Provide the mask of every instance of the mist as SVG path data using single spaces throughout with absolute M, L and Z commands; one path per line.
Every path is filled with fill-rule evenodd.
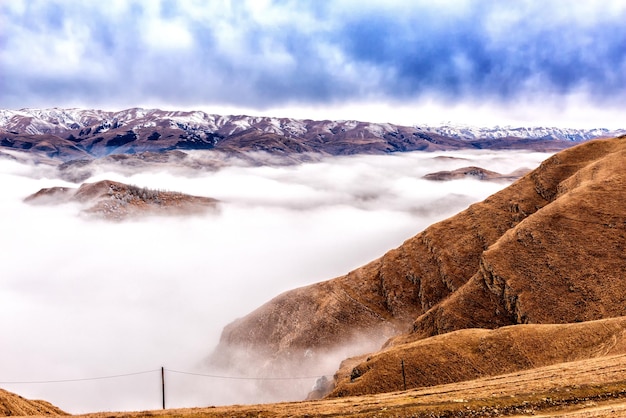
M 56 178 L 54 169 L 0 158 L 0 330 L 0 387 L 30 399 L 44 399 L 70 413 L 157 409 L 161 407 L 161 366 L 166 368 L 166 407 L 189 407 L 282 400 L 280 393 L 269 399 L 260 392 L 258 382 L 210 377 L 205 361 L 218 342 L 222 328 L 286 290 L 336 277 L 375 259 L 438 220 L 446 218 L 508 185 L 467 179 L 435 183 L 420 178 L 427 173 L 473 165 L 506 174 L 522 167 L 533 168 L 551 154 L 520 152 L 477 152 L 413 153 L 379 156 L 331 157 L 308 163 L 273 166 L 251 166 L 239 163 L 208 171 L 170 166 L 149 167 L 135 172 L 102 165 L 88 181 L 107 180 L 216 198 L 221 201 L 218 211 L 187 217 L 152 217 L 117 223 L 84 219 L 77 204 L 54 206 L 30 206 L 21 200 L 44 187 L 77 185 Z M 360 343 L 322 363 L 316 376 L 332 375 L 343 357 L 358 354 L 355 350 L 372 349 Z M 313 387 L 314 377 L 300 382 L 303 387 Z M 190 156 L 202 159 L 200 151 Z

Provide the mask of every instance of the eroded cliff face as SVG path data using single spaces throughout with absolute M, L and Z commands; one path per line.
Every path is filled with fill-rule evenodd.
M 550 201 L 517 225 L 509 229 L 480 256 L 479 268 L 463 289 L 451 296 L 433 310 L 417 318 L 413 326 L 414 339 L 468 327 L 494 328 L 505 324 L 534 323 L 561 323 L 578 322 L 626 315 L 626 208 L 623 203 L 626 197 L 626 171 L 622 168 L 626 159 L 626 139 L 622 139 L 597 142 L 563 152 L 550 159 L 524 180 L 530 180 L 537 194 Z M 511 192 L 510 187 L 501 193 Z
M 378 342 L 393 336 L 386 346 L 402 344 L 465 328 L 491 328 L 524 323 L 566 323 L 626 315 L 626 260 L 625 256 L 626 210 L 623 206 L 626 196 L 625 180 L 626 138 L 590 142 L 559 153 L 509 187 L 451 218 L 433 225 L 382 257 L 342 277 L 284 293 L 225 329 L 213 358 L 227 364 L 234 351 L 262 357 L 265 366 L 291 360 L 313 363 L 320 360 L 311 354 L 328 352 L 363 338 Z

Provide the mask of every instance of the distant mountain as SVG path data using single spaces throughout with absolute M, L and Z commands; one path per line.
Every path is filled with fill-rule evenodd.
M 425 343 L 416 348 L 417 342 L 455 331 L 474 328 L 492 329 L 517 324 L 567 324 L 626 316 L 626 170 L 626 136 L 614 139 L 590 141 L 558 153 L 510 186 L 448 219 L 433 225 L 376 260 L 341 277 L 285 292 L 249 314 L 226 326 L 212 359 L 221 364 L 246 362 L 247 367 L 287 367 L 307 372 L 320 364 L 329 353 L 342 352 L 350 344 L 388 340 L 386 358 L 373 353 L 350 366 L 355 370 L 351 380 L 341 382 L 341 393 L 370 393 L 380 390 L 362 383 L 353 392 L 350 385 L 366 370 L 379 381 L 387 378 L 384 370 L 372 370 L 393 361 L 397 371 L 401 358 L 418 358 Z M 527 346 L 534 357 L 542 349 L 546 357 L 536 363 L 542 365 L 577 357 L 575 353 L 565 354 L 580 341 L 573 333 L 556 345 L 552 351 L 544 350 L 550 340 Z M 491 337 L 472 342 L 478 351 L 470 353 L 481 361 L 466 361 L 465 366 L 475 371 L 458 371 L 457 376 L 482 375 L 480 371 L 498 359 L 488 357 L 499 351 L 485 345 Z M 608 353 L 616 339 L 609 335 L 604 343 L 580 356 Z M 504 333 L 495 334 L 494 344 L 509 344 L 513 337 L 530 342 L 526 337 Z M 533 367 L 523 356 L 517 363 L 509 364 L 509 371 Z M 452 345 L 447 352 L 458 361 L 458 354 Z M 624 321 L 619 321 L 619 333 L 626 332 Z M 416 376 L 413 382 L 425 382 L 426 378 Z M 442 361 L 449 358 L 441 353 Z
M 533 127 L 500 127 L 486 128 L 467 126 L 444 125 L 436 127 L 424 126 L 421 129 L 449 137 L 467 140 L 517 138 L 560 140 L 579 142 L 597 138 L 602 138 L 615 137 L 626 133 L 624 129 L 612 131 L 604 128 L 588 129 Z
M 528 149 L 556 151 L 589 139 L 614 136 L 620 133 L 601 129 L 584 130 L 549 128 L 512 128 L 414 127 L 353 121 L 317 121 L 286 118 L 239 116 L 222 116 L 196 111 L 169 111 L 134 108 L 117 112 L 83 109 L 52 109 L 0 110 L 0 148 L 20 150 L 64 161 L 89 158 L 97 158 L 112 154 L 132 154 L 178 150 L 211 149 L 233 154 L 249 151 L 264 151 L 272 154 L 285 155 L 320 153 L 331 155 L 370 154 L 423 150 L 483 149 Z

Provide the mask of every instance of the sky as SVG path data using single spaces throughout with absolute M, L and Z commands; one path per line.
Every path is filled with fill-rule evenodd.
M 73 0 L 9 0 L 0 2 L 0 108 L 16 109 L 27 107 L 83 107 L 116 110 L 132 107 L 205 110 L 213 113 L 282 116 L 318 119 L 349 119 L 406 124 L 447 124 L 624 128 L 623 108 L 626 104 L 626 0 L 527 0 L 505 1 L 483 0 L 210 0 L 123 0 L 95 1 Z
M 119 223 L 89 220 L 79 216 L 79 205 L 37 206 L 25 204 L 22 199 L 44 187 L 77 185 L 56 179 L 53 166 L 21 164 L 0 158 L 0 320 L 0 387 L 30 399 L 44 399 L 71 413 L 157 409 L 161 407 L 160 367 L 166 367 L 166 407 L 190 407 L 304 398 L 315 382 L 315 376 L 333 375 L 342 359 L 378 348 L 371 345 L 344 347 L 306 375 L 314 378 L 270 383 L 283 385 L 276 395 L 260 389 L 255 381 L 219 379 L 170 372 L 217 373 L 205 362 L 218 342 L 223 327 L 287 290 L 339 276 L 375 259 L 438 220 L 446 218 L 506 186 L 498 183 L 463 180 L 436 183 L 421 178 L 430 172 L 476 165 L 502 173 L 536 166 L 549 155 L 544 153 L 475 151 L 444 154 L 461 159 L 436 158 L 440 153 L 405 153 L 381 156 L 328 157 L 317 162 L 287 166 L 249 166 L 234 163 L 214 173 L 168 166 L 129 172 L 102 165 L 89 181 L 112 179 L 130 184 L 218 198 L 221 202 L 219 211 L 197 216 L 178 218 L 157 217 Z M 242 377 L 242 371 L 219 370 L 219 376 Z M 255 365 L 244 364 L 249 376 L 255 377 Z M 121 376 L 109 379 L 92 378 Z

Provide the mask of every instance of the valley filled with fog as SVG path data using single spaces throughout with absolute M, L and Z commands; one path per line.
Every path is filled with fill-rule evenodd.
M 0 232 L 0 328 L 3 332 L 0 387 L 28 398 L 46 400 L 71 413 L 155 409 L 161 408 L 161 368 L 198 374 L 166 373 L 166 404 L 170 408 L 268 401 L 255 396 L 255 381 L 199 376 L 212 373 L 206 362 L 224 326 L 286 290 L 339 276 L 378 257 L 431 224 L 454 214 L 509 184 L 471 179 L 437 182 L 421 179 L 426 173 L 475 166 L 505 174 L 521 168 L 536 168 L 550 153 L 469 151 L 439 153 L 410 153 L 379 156 L 334 157 L 303 164 L 250 166 L 234 162 L 216 171 L 203 171 L 165 165 L 132 173 L 109 166 L 97 170 L 87 182 L 108 179 L 141 186 L 216 198 L 221 201 L 218 211 L 186 217 L 153 217 L 116 223 L 83 218 L 78 205 L 31 206 L 22 199 L 44 187 L 77 185 L 55 178 L 53 168 L 0 159 Z M 319 375 L 331 375 L 337 365 L 320 368 Z M 315 383 L 315 378 L 303 382 L 308 388 Z

